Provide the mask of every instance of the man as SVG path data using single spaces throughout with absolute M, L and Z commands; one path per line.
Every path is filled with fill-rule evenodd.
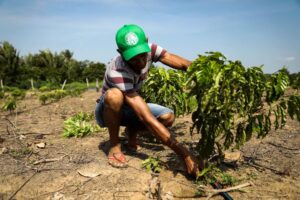
M 154 44 L 149 44 L 144 32 L 138 25 L 125 25 L 118 30 L 116 36 L 116 41 L 118 48 L 119 55 L 112 60 L 107 66 L 100 99 L 98 99 L 95 112 L 97 123 L 102 127 L 108 127 L 110 138 L 110 149 L 108 153 L 108 163 L 115 167 L 127 167 L 127 160 L 122 152 L 119 137 L 119 130 L 120 126 L 127 126 L 128 141 L 127 148 L 133 150 L 137 150 L 137 143 L 136 141 L 137 131 L 144 127 L 146 128 L 166 145 L 176 152 L 180 156 L 182 157 L 186 165 L 187 171 L 190 174 L 196 176 L 199 171 L 199 167 L 203 169 L 203 163 L 198 165 L 195 158 L 190 154 L 186 148 L 179 144 L 175 139 L 171 137 L 170 133 L 166 127 L 171 126 L 175 118 L 173 111 L 165 107 L 155 104 L 147 104 L 138 93 L 147 75 L 149 68 L 153 62 L 159 61 L 170 67 L 180 70 L 186 70 L 191 63 L 190 61 L 168 52 L 164 49 Z

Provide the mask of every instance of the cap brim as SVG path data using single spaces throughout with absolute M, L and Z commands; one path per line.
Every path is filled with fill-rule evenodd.
M 126 61 L 130 60 L 130 59 L 139 54 L 147 52 L 150 52 L 150 49 L 148 43 L 143 43 L 145 44 L 141 44 L 131 48 L 123 52 L 122 53 L 123 56 Z

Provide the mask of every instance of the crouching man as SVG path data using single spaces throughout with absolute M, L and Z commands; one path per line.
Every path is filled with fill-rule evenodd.
M 100 98 L 97 101 L 95 113 L 97 122 L 101 127 L 107 127 L 109 132 L 110 140 L 110 148 L 108 154 L 108 163 L 114 167 L 127 167 L 127 160 L 121 150 L 121 146 L 119 136 L 119 132 L 120 126 L 127 126 L 128 139 L 127 148 L 136 151 L 138 147 L 136 138 L 138 131 L 145 127 L 148 130 L 165 144 L 173 150 L 182 158 L 186 165 L 187 171 L 190 175 L 197 176 L 199 169 L 204 167 L 202 163 L 198 163 L 193 155 L 183 146 L 174 139 L 166 127 L 171 126 L 175 118 L 174 112 L 168 108 L 156 104 L 146 103 L 139 94 L 139 91 L 148 74 L 149 68 L 153 62 L 159 61 L 164 64 L 178 70 L 186 70 L 191 62 L 179 56 L 170 53 L 158 45 L 149 43 L 142 28 L 136 25 L 125 25 L 118 30 L 116 34 L 116 41 L 118 48 L 119 55 L 114 58 L 107 66 Z

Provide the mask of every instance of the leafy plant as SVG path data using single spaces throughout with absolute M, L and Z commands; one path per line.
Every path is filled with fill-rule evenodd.
M 39 95 L 39 99 L 43 105 L 46 104 L 47 100 L 49 99 L 49 95 L 45 94 L 44 95 L 43 93 Z
M 89 114 L 84 112 L 80 112 L 78 113 L 72 117 L 73 120 L 78 121 L 90 121 L 94 118 L 94 114 L 93 113 Z
M 45 86 L 41 86 L 39 89 L 39 91 L 44 92 L 51 90 L 49 87 Z
M 86 83 L 76 82 L 71 82 L 73 83 L 66 84 L 65 89 L 68 90 L 83 90 L 87 89 Z
M 77 96 L 81 94 L 82 92 L 86 90 L 86 88 L 85 84 L 81 83 L 74 82 L 74 83 L 69 84 L 66 86 L 66 90 L 56 89 L 57 90 L 48 91 L 49 88 L 45 87 L 40 88 L 41 91 L 46 91 L 48 92 L 44 92 L 39 95 L 39 100 L 40 100 L 42 104 L 46 104 L 48 102 L 53 102 L 58 101 L 63 98 L 69 95 L 72 96 Z
M 63 90 L 53 90 L 53 91 L 42 93 L 39 95 L 39 100 L 40 100 L 42 104 L 46 104 L 47 100 L 48 102 L 52 102 L 57 101 L 68 95 L 67 91 Z
M 4 91 L 7 92 L 11 92 L 15 90 L 19 90 L 19 88 L 15 87 L 4 86 Z
M 156 103 L 170 108 L 174 110 L 177 115 L 181 115 L 188 112 L 190 109 L 189 105 L 189 100 L 186 93 L 184 91 L 184 84 L 185 76 L 182 72 L 178 71 L 170 70 L 172 69 L 166 70 L 167 69 L 153 67 L 151 68 L 146 81 L 142 89 L 141 94 L 144 97 L 146 102 Z
M 16 109 L 17 105 L 16 103 L 16 99 L 14 98 L 8 98 L 2 107 L 3 110 L 6 111 L 10 111 L 10 112 Z
M 241 62 L 227 60 L 225 56 L 218 52 L 208 52 L 207 56 L 201 55 L 196 59 L 188 69 L 187 74 L 189 78 L 186 83 L 189 90 L 189 96 L 197 98 L 197 108 L 192 114 L 192 118 L 193 124 L 191 132 L 195 129 L 201 134 L 201 138 L 198 144 L 198 150 L 202 158 L 208 158 L 214 151 L 216 146 L 220 152 L 233 146 L 238 148 L 251 138 L 253 133 L 257 134 L 257 137 L 264 137 L 270 132 L 273 123 L 275 129 L 283 127 L 286 122 L 286 114 L 287 110 L 291 117 L 296 116 L 299 121 L 300 109 L 300 96 L 295 94 L 288 98 L 284 97 L 284 92 L 288 86 L 289 82 L 288 76 L 283 70 L 271 75 L 268 80 L 260 67 L 245 68 Z M 275 116 L 275 120 L 271 120 L 271 115 Z
M 291 74 L 292 82 L 292 84 L 291 84 L 294 89 L 300 89 L 300 72 L 293 74 Z
M 81 121 L 69 119 L 67 119 L 64 123 L 65 127 L 64 128 L 63 136 L 66 137 L 74 137 L 72 136 L 78 137 L 82 137 L 90 134 L 94 132 L 94 129 L 91 123 L 85 121 Z
M 239 181 L 227 173 L 226 172 L 222 172 L 217 166 L 212 164 L 202 170 L 198 175 L 196 181 L 197 184 L 201 184 L 205 185 L 212 184 L 216 182 L 217 182 L 225 186 L 231 186 L 237 183 Z
M 63 97 L 67 96 L 67 92 L 64 90 L 56 90 L 52 91 L 49 93 L 50 97 L 51 98 L 55 101 L 57 101 L 63 98 Z
M 151 171 L 155 173 L 159 173 L 160 172 L 162 168 L 162 164 L 161 160 L 157 157 L 156 158 L 150 157 L 149 157 L 142 162 L 142 167 L 146 169 L 147 171 Z
M 17 89 L 12 90 L 11 94 L 12 96 L 12 97 L 20 99 L 24 99 L 24 98 L 26 94 L 24 91 L 16 88 Z
M 93 117 L 91 115 L 81 112 L 77 114 L 64 121 L 64 127 L 63 136 L 66 137 L 74 137 L 72 136 L 79 137 L 83 137 L 87 135 L 91 134 L 100 130 L 101 130 L 101 128 L 97 126 L 95 126 L 89 122 Z

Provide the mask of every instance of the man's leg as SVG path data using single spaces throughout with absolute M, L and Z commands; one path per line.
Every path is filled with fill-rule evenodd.
M 186 165 L 187 170 L 188 174 L 192 174 L 195 176 L 197 176 L 198 171 L 199 172 L 198 168 L 199 166 L 202 170 L 204 168 L 204 164 L 202 160 L 201 159 L 198 163 L 197 160 L 183 145 L 179 144 L 177 140 L 171 136 L 170 135 L 170 139 L 166 141 L 164 137 L 160 137 L 161 140 L 169 147 L 176 152 L 176 154 L 181 156 L 183 158 Z M 173 123 L 175 119 L 175 115 L 172 113 L 167 113 L 169 114 L 162 115 L 160 121 L 167 127 L 171 126 Z
M 141 123 L 140 123 L 136 126 L 128 126 L 127 129 L 128 142 L 128 146 L 130 149 L 137 150 L 138 146 L 137 145 L 137 134 L 140 130 L 141 131 L 147 130 L 145 126 Z M 171 127 L 175 119 L 175 117 L 174 113 L 170 113 L 172 112 L 164 114 L 163 114 L 157 118 L 165 127 Z
M 177 140 L 170 135 L 166 135 L 162 136 L 160 135 L 156 135 L 162 142 L 176 152 L 176 154 L 182 157 L 183 158 L 186 165 L 187 170 L 188 174 L 193 174 L 195 177 L 199 171 L 198 166 L 202 169 L 204 168 L 204 163 L 201 159 L 198 163 L 197 160 L 183 145 L 179 144 Z M 157 119 L 166 127 L 168 127 L 172 125 L 175 119 L 175 115 L 172 113 L 167 113 L 162 115 Z M 134 145 L 136 141 L 136 135 L 136 129 L 130 129 L 133 131 L 130 134 L 129 138 L 134 138 L 132 139 L 133 143 L 132 144 Z M 145 126 L 144 127 L 146 130 Z
M 110 139 L 110 149 L 108 154 L 108 158 L 112 160 L 116 159 L 116 162 L 126 163 L 125 157 L 124 156 L 121 151 L 121 147 L 120 143 L 119 136 L 120 123 L 122 115 L 122 110 L 121 110 L 124 102 L 124 98 L 123 94 L 119 89 L 113 88 L 107 91 L 105 95 L 104 107 L 103 114 L 104 122 L 105 124 L 108 128 Z

